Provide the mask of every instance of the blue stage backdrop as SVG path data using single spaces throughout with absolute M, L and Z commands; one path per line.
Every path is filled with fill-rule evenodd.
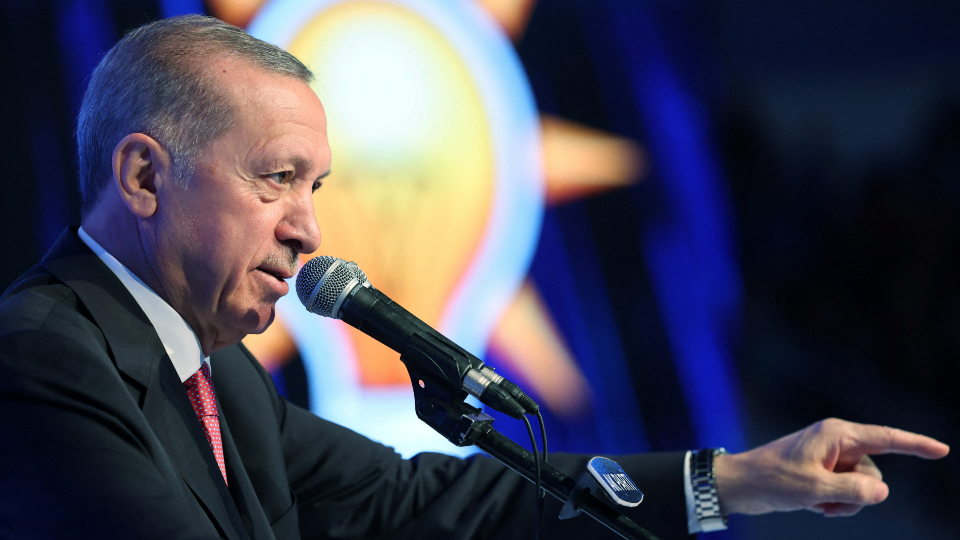
M 325 253 L 357 261 L 378 287 L 530 391 L 545 407 L 550 450 L 607 454 L 722 446 L 732 451 L 747 449 L 829 415 L 920 431 L 952 444 L 960 408 L 953 385 L 960 372 L 960 69 L 960 4 L 933 1 L 861 3 L 818 0 L 800 3 L 621 0 L 247 0 L 9 0 L 0 4 L 4 124 L 1 145 L 8 180 L 0 208 L 5 259 L 0 278 L 5 287 L 42 256 L 64 227 L 80 222 L 73 127 L 86 79 L 102 55 L 125 32 L 155 18 L 186 13 L 210 13 L 290 50 L 319 74 L 315 87 L 329 118 L 335 171 L 316 200 Z M 307 315 L 292 296 L 281 301 L 277 325 L 246 340 L 291 400 L 409 454 L 424 450 L 458 452 L 417 422 L 405 370 L 394 354 L 338 323 Z M 731 530 L 709 538 L 955 538 L 960 470 L 956 457 L 933 463 L 879 457 L 892 491 L 890 501 L 850 519 L 828 521 L 809 513 L 733 519 Z M 526 428 L 504 416 L 495 425 L 526 446 Z

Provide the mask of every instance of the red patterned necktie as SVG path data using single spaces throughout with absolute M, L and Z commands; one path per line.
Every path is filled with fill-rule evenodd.
M 187 391 L 194 410 L 202 425 L 207 439 L 213 451 L 217 463 L 226 483 L 227 479 L 218 416 L 218 408 L 214 389 L 211 381 L 210 368 L 206 362 L 202 362 L 201 368 L 183 383 Z

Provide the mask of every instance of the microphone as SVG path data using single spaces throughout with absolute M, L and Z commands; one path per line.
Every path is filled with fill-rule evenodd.
M 355 263 L 328 256 L 319 256 L 307 262 L 296 276 L 296 288 L 298 297 L 308 311 L 326 317 L 340 319 L 401 354 L 401 359 L 407 366 L 414 384 L 441 397 L 451 399 L 463 390 L 490 407 L 518 419 L 527 413 L 536 414 L 540 407 L 515 385 L 498 374 L 480 360 L 407 311 L 371 285 L 366 276 Z

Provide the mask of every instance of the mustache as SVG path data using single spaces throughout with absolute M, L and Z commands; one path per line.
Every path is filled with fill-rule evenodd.
M 296 273 L 298 269 L 299 257 L 297 251 L 290 247 L 284 247 L 281 252 L 268 254 L 264 259 L 262 263 L 263 266 L 276 267 L 282 268 L 288 270 L 292 273 Z

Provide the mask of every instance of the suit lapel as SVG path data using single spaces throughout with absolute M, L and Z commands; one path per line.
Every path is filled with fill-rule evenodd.
M 222 478 L 221 473 L 185 390 L 155 330 L 142 310 L 117 277 L 79 239 L 74 230 L 66 230 L 41 263 L 57 278 L 73 290 L 84 304 L 103 333 L 117 367 L 128 379 L 128 387 L 173 465 L 222 534 L 231 539 L 241 540 L 249 537 L 243 518 Z M 243 510 L 265 521 L 249 482 L 244 475 L 250 495 L 243 488 Z M 230 461 L 240 459 L 230 439 Z

